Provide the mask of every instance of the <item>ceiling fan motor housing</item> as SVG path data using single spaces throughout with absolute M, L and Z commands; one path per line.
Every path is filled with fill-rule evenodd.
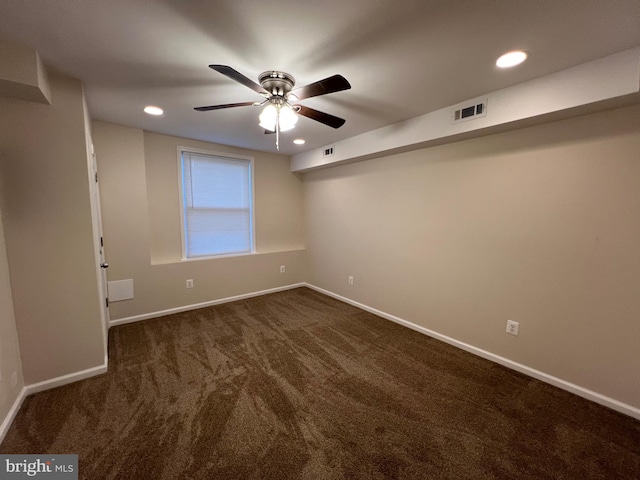
M 293 76 L 287 73 L 278 71 L 265 71 L 258 76 L 260 85 L 272 95 L 279 97 L 286 97 L 287 95 L 292 89 L 295 84 L 295 80 Z

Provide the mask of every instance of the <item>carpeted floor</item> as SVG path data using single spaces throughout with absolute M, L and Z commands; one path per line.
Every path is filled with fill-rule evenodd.
M 640 422 L 305 288 L 297 289 L 110 329 L 110 373 L 28 397 L 0 448 L 0 453 L 79 453 L 80 479 L 106 479 L 316 479 L 640 479 Z

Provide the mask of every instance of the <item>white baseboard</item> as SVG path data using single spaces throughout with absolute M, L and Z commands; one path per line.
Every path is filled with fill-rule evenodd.
M 446 336 L 390 314 L 381 311 L 326 290 L 310 284 L 305 284 L 307 287 L 376 315 L 404 326 L 486 359 L 547 383 L 614 410 L 640 420 L 640 409 L 577 385 L 500 356 Z
M 293 284 L 260 291 L 252 292 L 245 294 L 194 304 L 138 315 L 112 320 L 108 323 L 110 328 L 117 325 L 121 325 L 164 316 L 177 313 L 193 310 L 230 302 L 241 300 L 264 295 L 306 286 L 304 283 Z
M 33 384 L 27 385 L 22 388 L 13 405 L 0 426 L 0 443 L 2 443 L 24 400 L 29 395 L 92 377 L 107 372 L 108 369 L 106 361 L 105 364 L 85 370 L 47 380 Z
M 25 386 L 23 387 L 15 400 L 13 405 L 0 426 L 0 444 L 2 443 L 20 408 L 23 402 L 27 395 Z
M 27 396 L 36 393 L 54 388 L 85 379 L 105 373 L 108 371 L 108 366 L 106 363 L 99 366 L 47 380 L 33 384 L 28 385 L 24 387 Z

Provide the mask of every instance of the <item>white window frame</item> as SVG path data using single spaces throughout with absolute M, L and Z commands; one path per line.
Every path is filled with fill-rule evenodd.
M 221 152 L 205 150 L 181 146 L 177 146 L 177 165 L 178 177 L 179 199 L 180 222 L 181 242 L 181 261 L 194 261 L 211 259 L 216 258 L 251 255 L 255 253 L 255 199 L 254 164 L 254 158 L 250 156 L 246 156 Z M 249 161 L 250 205 L 250 252 L 216 254 L 187 257 L 185 211 L 183 181 L 183 163 L 182 156 L 183 152 L 227 158 L 231 160 L 235 159 L 240 160 Z

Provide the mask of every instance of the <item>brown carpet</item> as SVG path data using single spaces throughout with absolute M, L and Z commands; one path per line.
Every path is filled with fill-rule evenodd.
M 640 422 L 303 287 L 297 289 L 110 329 L 110 373 L 28 397 L 0 448 L 0 453 L 79 453 L 80 478 L 87 479 L 482 479 L 640 479 Z

